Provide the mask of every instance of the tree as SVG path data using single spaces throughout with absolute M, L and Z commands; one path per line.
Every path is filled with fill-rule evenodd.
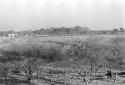
M 35 78 L 39 78 L 40 77 L 42 72 L 44 69 L 51 61 L 47 61 L 43 60 L 45 61 L 39 59 L 35 59 L 31 58 L 33 59 L 28 59 L 26 60 L 22 63 L 17 65 L 19 72 L 20 70 L 21 75 L 23 75 L 26 79 L 26 80 L 30 82 L 30 80 L 34 79 Z
M 35 77 L 40 76 L 40 75 L 44 69 L 44 67 L 45 67 L 50 63 L 54 61 L 58 61 L 61 60 L 61 53 L 59 49 L 60 48 L 55 47 L 51 47 L 45 48 L 46 46 L 45 47 L 41 46 L 42 45 L 27 43 L 29 44 L 23 45 L 15 44 L 10 46 L 7 50 L 1 50 L 2 55 L 0 57 L 1 63 L 2 63 L 6 64 L 7 62 L 9 67 L 10 65 L 11 69 L 9 69 L 12 75 L 15 74 L 13 75 L 23 76 L 25 77 L 27 81 L 29 81 Z M 1 69 L 2 71 L 2 68 Z M 14 79 L 14 76 L 13 77 Z
M 104 65 L 103 64 L 101 61 L 103 60 L 101 56 L 101 49 L 103 48 L 102 45 L 99 45 L 95 43 L 89 42 L 78 41 L 72 44 L 71 45 L 71 49 L 69 49 L 67 55 L 69 59 L 70 60 L 75 63 L 79 70 L 82 65 L 87 69 L 84 69 L 84 72 L 83 70 L 81 71 L 85 74 L 86 78 L 92 76 L 93 74 L 94 73 L 100 68 Z
M 117 29 L 113 29 L 112 32 L 112 34 L 117 33 L 120 31 Z
M 123 27 L 121 27 L 119 28 L 121 32 L 124 32 L 125 31 Z
M 86 81 L 89 81 L 93 75 L 95 75 L 100 68 L 104 68 L 105 67 L 109 68 L 110 67 L 110 63 L 111 65 L 114 61 L 115 63 L 117 59 L 120 55 L 119 54 L 119 50 L 117 50 L 117 49 L 114 45 L 102 43 L 101 40 L 96 39 L 92 40 L 94 39 L 89 39 L 85 41 L 77 41 L 71 44 L 71 48 L 67 51 L 66 56 L 67 54 L 68 60 L 69 60 L 75 64 L 78 67 L 79 71 L 81 67 L 85 68 L 80 71 L 86 76 L 84 77 Z
M 68 34 L 70 33 L 70 28 L 66 28 L 67 35 Z

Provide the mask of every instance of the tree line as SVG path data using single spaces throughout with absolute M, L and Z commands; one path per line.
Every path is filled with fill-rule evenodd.
M 113 34 L 124 33 L 125 31 L 125 29 L 123 27 L 117 28 L 115 28 L 111 30 L 92 30 L 88 27 L 76 26 L 72 27 L 57 27 L 43 28 L 35 30 L 29 30 L 21 31 L 17 31 L 17 32 L 13 30 L 5 31 L 0 31 L 0 36 L 8 36 L 8 34 L 12 34 L 15 33 L 21 36 L 28 35 L 83 35 L 90 34 L 88 35 L 93 34 Z

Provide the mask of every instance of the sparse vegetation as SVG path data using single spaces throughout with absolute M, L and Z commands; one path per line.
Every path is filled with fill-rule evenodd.
M 41 40 L 39 36 L 39 38 L 35 37 L 31 37 L 26 40 L 21 40 L 25 42 L 16 42 L 20 40 L 17 40 L 16 40 L 3 46 L 1 46 L 0 52 L 1 54 L 0 59 L 1 67 L 0 76 L 1 74 L 1 79 L 13 79 L 24 80 L 30 83 L 35 80 L 40 81 L 45 81 L 47 85 L 48 84 L 59 84 L 57 85 L 64 84 L 75 84 L 77 85 L 81 83 L 86 85 L 90 83 L 94 83 L 95 80 L 97 83 L 102 82 L 109 80 L 112 82 L 117 81 L 117 82 L 114 83 L 118 83 L 117 78 L 113 76 L 117 73 L 119 77 L 123 76 L 119 71 L 115 72 L 115 70 L 120 69 L 124 69 L 124 64 L 125 66 L 124 59 L 124 53 L 122 45 L 121 47 L 121 42 L 123 45 L 124 39 L 125 38 L 119 37 L 111 37 L 107 38 L 107 36 L 86 36 L 86 38 L 81 36 L 82 37 L 71 37 L 67 39 L 64 36 L 64 39 L 61 35 L 60 38 L 62 37 L 62 39 L 50 37 L 50 39 L 43 37 L 45 38 Z M 106 72 L 110 70 L 111 72 L 112 77 L 108 77 Z M 77 81 L 75 82 L 72 81 Z M 103 84 L 106 85 L 108 84 Z
M 88 39 L 85 41 L 78 41 L 72 44 L 71 43 L 71 48 L 67 51 L 67 55 L 66 55 L 71 62 L 74 62 L 70 65 L 77 64 L 77 67 L 84 75 L 85 82 L 86 80 L 87 82 L 86 77 L 87 79 L 90 78 L 89 81 L 92 77 L 93 76 L 98 72 L 96 71 L 100 70 L 102 68 L 110 68 L 110 64 L 111 65 L 115 63 L 117 63 L 118 59 L 119 57 L 120 59 L 120 52 L 119 48 L 114 45 L 110 44 L 100 43 L 99 41 L 101 40 L 92 41 L 94 40 Z M 82 68 L 84 69 L 80 70 L 80 69 L 82 65 Z

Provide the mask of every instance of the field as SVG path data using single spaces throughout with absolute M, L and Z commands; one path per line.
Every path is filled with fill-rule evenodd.
M 31 36 L 26 38 L 22 37 L 13 39 L 3 38 L 2 36 L 0 43 L 0 53 L 1 68 L 5 66 L 5 67 L 10 68 L 9 70 L 16 67 L 25 66 L 25 64 L 29 66 L 31 71 L 33 70 L 34 75 L 33 76 L 25 73 L 25 75 L 19 74 L 8 75 L 6 76 L 12 77 L 15 79 L 20 80 L 18 84 L 18 82 L 14 83 L 11 84 L 11 81 L 17 81 L 15 80 L 8 80 L 4 83 L 1 78 L 0 83 L 0 85 L 33 85 L 31 84 L 40 85 L 125 85 L 125 56 L 124 57 L 125 49 L 125 36 L 123 35 L 95 35 L 93 36 Z M 92 48 L 87 48 L 90 50 L 89 54 L 85 55 L 94 56 L 94 61 L 88 62 L 87 66 L 86 67 L 83 63 L 84 60 L 80 59 L 77 59 L 77 62 L 71 62 L 70 60 L 74 59 L 75 58 L 71 56 L 81 56 L 77 58 L 80 58 L 84 54 L 78 53 L 78 55 L 73 54 L 69 55 L 72 52 L 80 52 L 81 48 L 86 51 L 82 45 L 79 45 L 82 47 L 77 49 L 76 48 L 78 47 L 73 47 L 74 44 L 78 46 L 80 46 L 76 44 L 83 44 L 86 40 L 88 45 L 89 42 L 91 47 L 91 41 L 92 43 Z M 111 60 L 107 66 L 107 61 L 103 61 L 100 60 L 104 60 L 102 58 L 98 61 L 95 61 L 95 57 L 97 59 L 102 56 L 103 58 L 107 56 L 111 56 Z M 105 75 L 110 68 L 112 72 L 112 76 L 113 77 L 109 78 Z M 23 82 L 23 77 L 29 78 L 30 75 L 34 78 L 29 80 L 31 81 L 28 83 L 24 81 Z M 46 62 L 40 61 L 40 59 L 45 60 L 51 60 L 53 61 L 46 64 Z M 34 61 L 31 60 L 28 64 L 27 63 L 27 61 L 34 58 L 38 60 Z M 93 72 L 98 66 L 99 68 L 96 73 L 92 72 L 93 69 Z M 118 51 L 112 54 L 108 54 L 109 52 L 110 51 Z M 39 72 L 38 68 L 36 68 L 38 65 L 40 70 L 42 67 L 42 71 Z M 100 50 L 96 53 L 97 52 L 92 50 L 94 49 L 98 49 Z M 101 65 L 105 65 L 103 64 L 106 62 L 106 65 L 103 67 L 99 67 Z M 90 64 L 93 64 L 95 68 L 91 68 Z M 89 72 L 84 74 L 84 73 L 86 69 L 91 71 L 87 71 Z M 67 59 L 67 56 L 70 56 L 70 59 Z M 30 71 L 26 69 L 27 73 L 28 72 Z M 19 76 L 19 78 L 18 78 L 14 76 Z M 67 51 L 69 51 L 68 54 L 67 53 L 66 55 Z M 38 69 L 36 70 L 34 72 L 34 69 Z M 36 76 L 37 72 L 39 74 Z M 108 47 L 108 50 L 104 50 L 107 49 Z M 104 46 L 109 46 L 107 47 Z M 37 64 L 35 63 L 38 62 Z M 113 74 L 118 74 L 116 75 Z

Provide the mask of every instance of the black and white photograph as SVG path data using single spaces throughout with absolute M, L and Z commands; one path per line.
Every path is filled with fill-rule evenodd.
M 0 85 L 125 85 L 125 0 L 0 0 Z

